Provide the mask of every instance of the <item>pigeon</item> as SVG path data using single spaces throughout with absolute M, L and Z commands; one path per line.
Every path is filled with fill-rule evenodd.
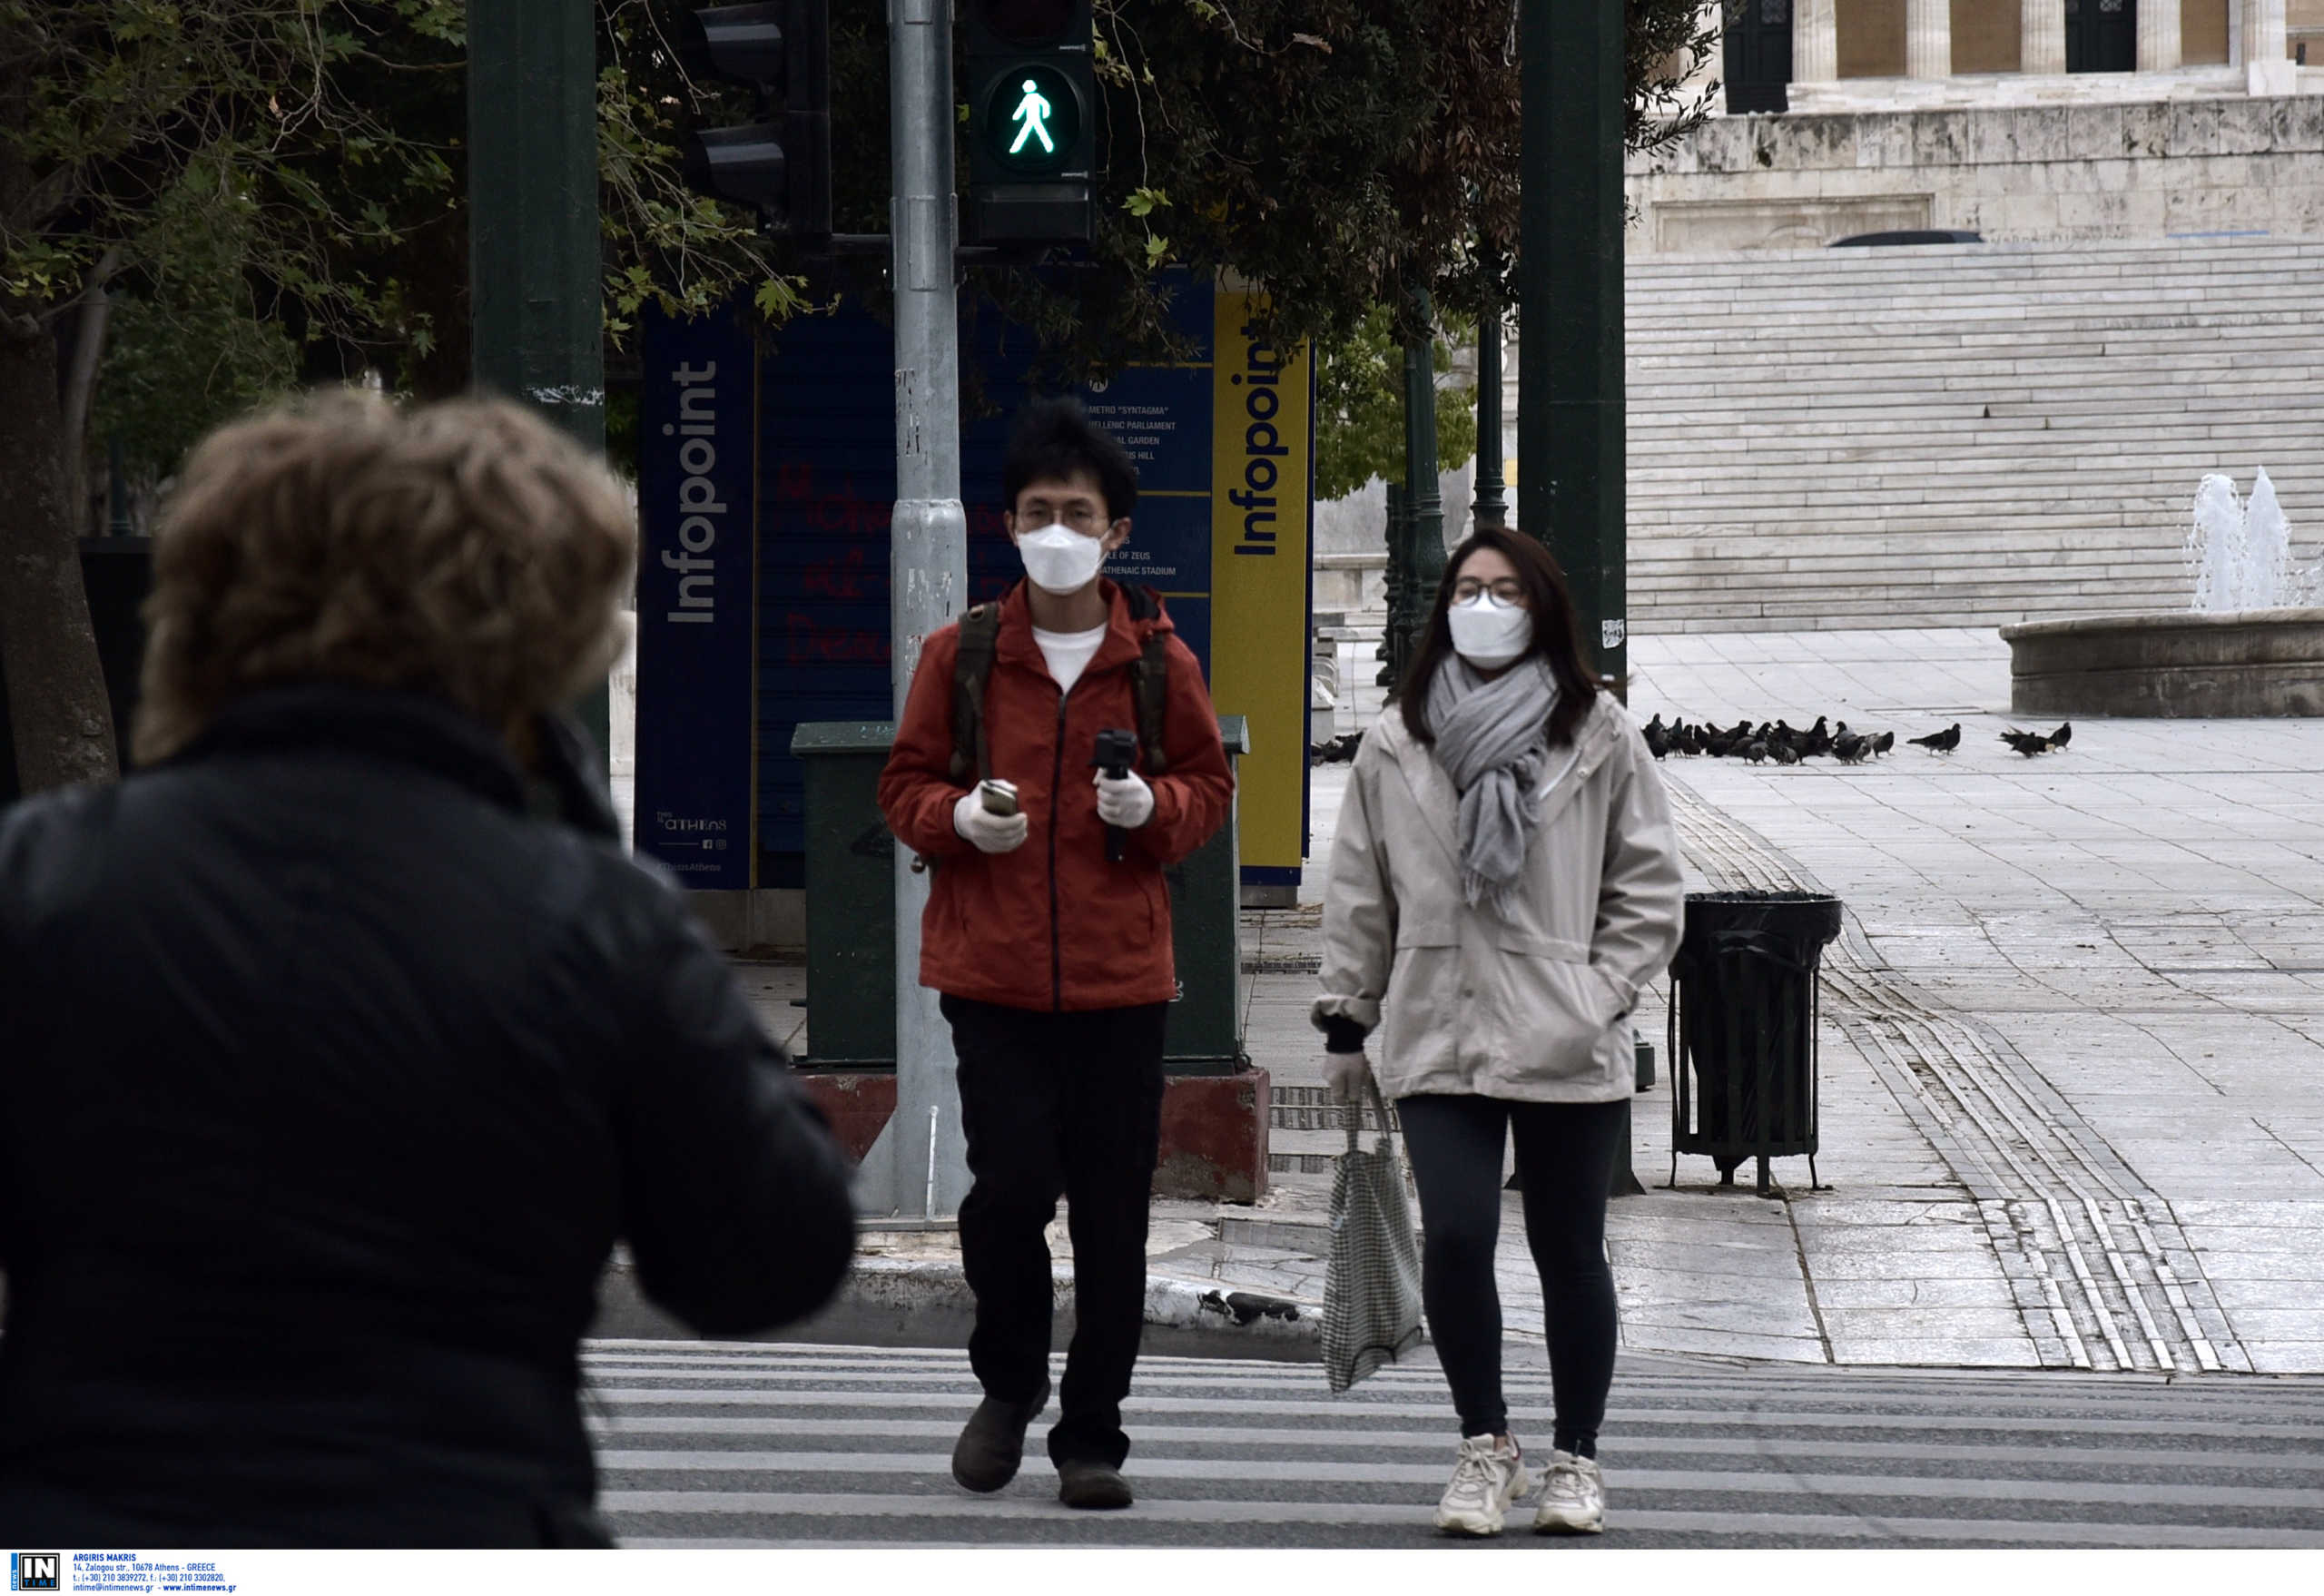
M 2072 732 L 2071 723 L 2062 723 L 2059 728 L 2049 734 L 2046 740 L 2053 749 L 2062 749 L 2067 746 L 2071 741 Z
M 1923 746 L 1933 754 L 1949 754 L 1958 747 L 1961 736 L 1960 723 L 1955 723 L 1947 730 L 1907 740 L 1914 744 Z
M 1651 756 L 1658 762 L 1665 758 L 1671 749 L 1669 734 L 1658 714 L 1643 729 L 1643 737 Z
M 2012 728 L 2000 734 L 2000 739 L 2022 755 L 2029 758 L 2052 751 L 2052 744 L 2049 738 L 2040 734 L 2029 734 Z
M 1762 763 L 1768 757 L 1769 749 L 1768 744 L 1762 740 L 1754 739 L 1742 748 L 1741 756 L 1749 763 L 1756 764 Z
M 1832 752 L 1835 743 L 1834 735 L 1827 730 L 1827 717 L 1819 715 L 1811 728 L 1804 734 L 1805 740 L 1797 749 L 1804 758 Z
M 1835 740 L 1832 750 L 1834 756 L 1843 764 L 1853 764 L 1860 763 L 1870 752 L 1870 740 L 1856 734 L 1845 734 Z
M 1876 755 L 1886 754 L 1892 751 L 1896 741 L 1894 731 L 1885 731 L 1873 735 L 1870 741 L 1870 752 Z
M 1795 765 L 1801 763 L 1803 755 L 1787 742 L 1777 741 L 1768 744 L 1768 754 L 1779 765 Z

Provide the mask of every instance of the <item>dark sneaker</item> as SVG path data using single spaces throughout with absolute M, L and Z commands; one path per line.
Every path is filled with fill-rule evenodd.
M 1126 1508 L 1133 1503 L 1131 1488 L 1118 1469 L 1098 1461 L 1070 1460 L 1059 1463 L 1060 1502 L 1068 1507 L 1086 1510 L 1109 1510 Z
M 1051 1387 L 1045 1375 L 1039 1394 L 1029 1401 L 1019 1403 L 1003 1402 L 988 1396 L 980 1404 L 956 1443 L 951 1463 L 952 1477 L 966 1489 L 981 1493 L 996 1492 L 1009 1484 L 1019 1469 L 1027 1427 L 1047 1404 Z

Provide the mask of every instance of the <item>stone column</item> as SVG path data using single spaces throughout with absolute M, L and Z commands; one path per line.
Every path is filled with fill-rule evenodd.
M 2285 0 L 2243 0 L 2241 37 L 2249 93 L 2254 96 L 2289 96 L 2296 92 L 2296 67 L 2289 58 Z
M 1913 79 L 1945 79 L 1952 76 L 1952 47 L 1950 33 L 1950 0 L 1906 0 L 1906 74 Z M 2282 0 L 2274 0 L 2280 13 Z
M 2066 72 L 2065 0 L 2021 0 L 2021 72 L 2029 74 L 2062 74 Z M 2170 0 L 2175 14 L 2178 0 Z
M 2067 71 L 2064 0 L 2021 0 L 2021 72 L 2029 74 L 2063 74 Z M 2170 0 L 2175 14 L 2178 0 Z
M 1836 0 L 1794 0 L 1792 35 L 1792 82 L 1797 83 L 1823 83 L 1837 81 Z
M 2171 71 L 2182 65 L 2181 0 L 2137 0 L 2137 70 L 2143 73 Z

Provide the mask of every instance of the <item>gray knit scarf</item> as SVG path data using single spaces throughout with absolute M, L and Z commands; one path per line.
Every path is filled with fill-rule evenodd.
M 1559 693 L 1548 663 L 1534 655 L 1488 682 L 1462 658 L 1450 654 L 1430 682 L 1425 707 L 1437 756 L 1458 792 L 1462 896 L 1472 908 L 1486 902 L 1500 911 L 1520 883 L 1528 845 L 1540 819 L 1542 777 L 1548 755 L 1547 724 Z

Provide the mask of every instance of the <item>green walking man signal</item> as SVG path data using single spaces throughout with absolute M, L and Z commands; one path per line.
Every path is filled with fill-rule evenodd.
M 1043 153 L 1055 153 L 1056 146 L 1046 125 L 1052 110 L 1050 102 L 1040 94 L 1035 79 L 1029 77 L 1022 82 L 1024 95 L 1011 119 L 1023 124 L 1009 152 L 1012 156 L 1022 153 L 1029 139 L 1038 138 Z

